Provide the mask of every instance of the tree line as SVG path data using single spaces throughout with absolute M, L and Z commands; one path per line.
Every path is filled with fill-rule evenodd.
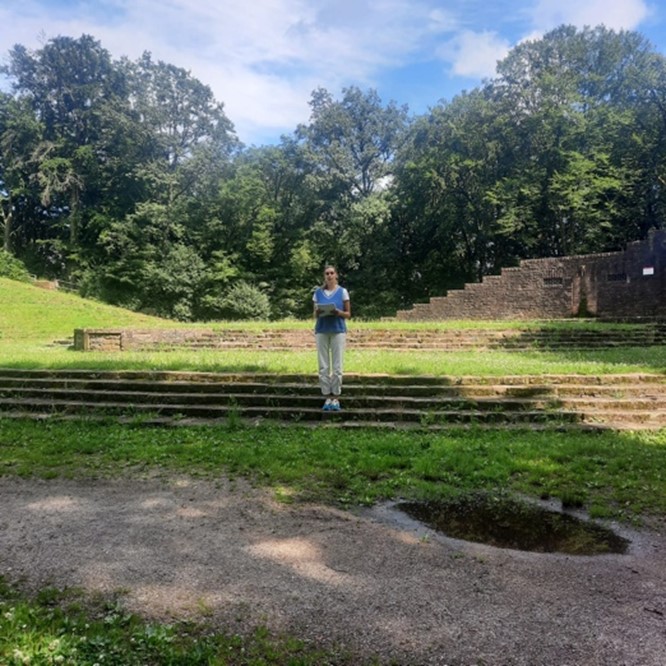
M 12 93 L 0 93 L 0 219 L 4 257 L 22 262 L 31 273 L 74 282 L 82 294 L 129 308 L 183 320 L 308 316 L 312 291 L 326 262 L 335 263 L 353 296 L 355 312 L 367 318 L 378 317 L 530 258 L 617 250 L 663 224 L 666 201 L 666 59 L 638 32 L 562 26 L 539 39 L 518 44 L 498 66 L 496 77 L 417 116 L 395 102 L 384 103 L 375 91 L 349 87 L 337 98 L 323 88 L 311 92 L 309 120 L 274 145 L 243 147 L 229 119 L 209 88 L 185 70 L 145 55 L 137 60 L 114 60 L 94 37 L 55 37 L 35 51 L 14 45 L 2 70 L 12 83 Z

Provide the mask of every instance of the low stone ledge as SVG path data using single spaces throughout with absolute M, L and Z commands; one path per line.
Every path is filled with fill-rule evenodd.
M 185 348 L 194 347 L 213 348 L 221 346 L 225 340 L 225 331 L 215 331 L 211 329 L 97 329 L 86 328 L 74 330 L 74 349 L 80 351 L 103 351 L 107 352 L 148 350 L 164 348 Z M 245 331 L 234 331 L 231 336 L 237 339 L 241 336 L 246 337 Z
M 464 349 L 495 349 L 516 350 L 531 348 L 591 348 L 626 346 L 646 346 L 666 344 L 666 332 L 653 326 L 646 326 L 640 330 L 567 331 L 558 329 L 454 330 L 414 330 L 362 329 L 349 331 L 347 341 L 348 348 L 367 349 L 389 349 L 453 351 Z M 314 348 L 314 337 L 311 329 L 246 330 L 242 329 L 138 329 L 75 329 L 74 334 L 74 350 L 107 352 L 171 350 L 175 349 L 206 350 L 250 349 L 279 350 Z
M 122 330 L 94 329 L 74 329 L 74 349 L 81 351 L 118 351 L 122 350 Z

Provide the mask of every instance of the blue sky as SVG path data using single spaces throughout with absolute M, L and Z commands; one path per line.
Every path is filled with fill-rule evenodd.
M 376 89 L 385 103 L 391 100 L 408 105 L 411 113 L 422 114 L 441 99 L 450 99 L 464 89 L 471 89 L 494 73 L 495 63 L 521 40 L 537 37 L 563 23 L 640 31 L 666 56 L 666 0 L 0 0 L 0 59 L 5 62 L 10 48 L 15 42 L 35 50 L 49 38 L 59 35 L 78 37 L 85 32 L 97 38 L 115 59 L 125 55 L 134 60 L 147 50 L 157 59 L 185 68 L 214 91 L 243 142 L 258 145 L 276 142 L 282 133 L 291 133 L 298 123 L 308 121 L 310 92 L 321 85 L 338 97 L 343 87 L 351 85 Z

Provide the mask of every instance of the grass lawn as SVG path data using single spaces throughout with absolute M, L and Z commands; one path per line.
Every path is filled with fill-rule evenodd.
M 404 375 L 431 375 L 455 376 L 476 375 L 497 376 L 506 375 L 585 374 L 589 375 L 666 372 L 666 347 L 653 347 L 584 351 L 536 352 L 518 351 L 480 351 L 446 352 L 362 350 L 349 349 L 345 356 L 345 371 L 349 373 L 372 373 Z M 0 340 L 0 367 L 29 369 L 34 368 L 73 368 L 111 370 L 191 370 L 211 372 L 252 372 L 316 374 L 315 350 L 278 351 L 254 350 L 127 352 L 77 352 L 69 349 L 53 347 L 41 342 Z

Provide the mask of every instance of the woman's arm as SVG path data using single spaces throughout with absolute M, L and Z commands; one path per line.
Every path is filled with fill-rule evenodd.
M 343 310 L 336 309 L 335 312 L 336 316 L 341 317 L 347 319 L 351 319 L 351 309 L 350 300 L 345 300 L 347 301 L 343 301 Z

